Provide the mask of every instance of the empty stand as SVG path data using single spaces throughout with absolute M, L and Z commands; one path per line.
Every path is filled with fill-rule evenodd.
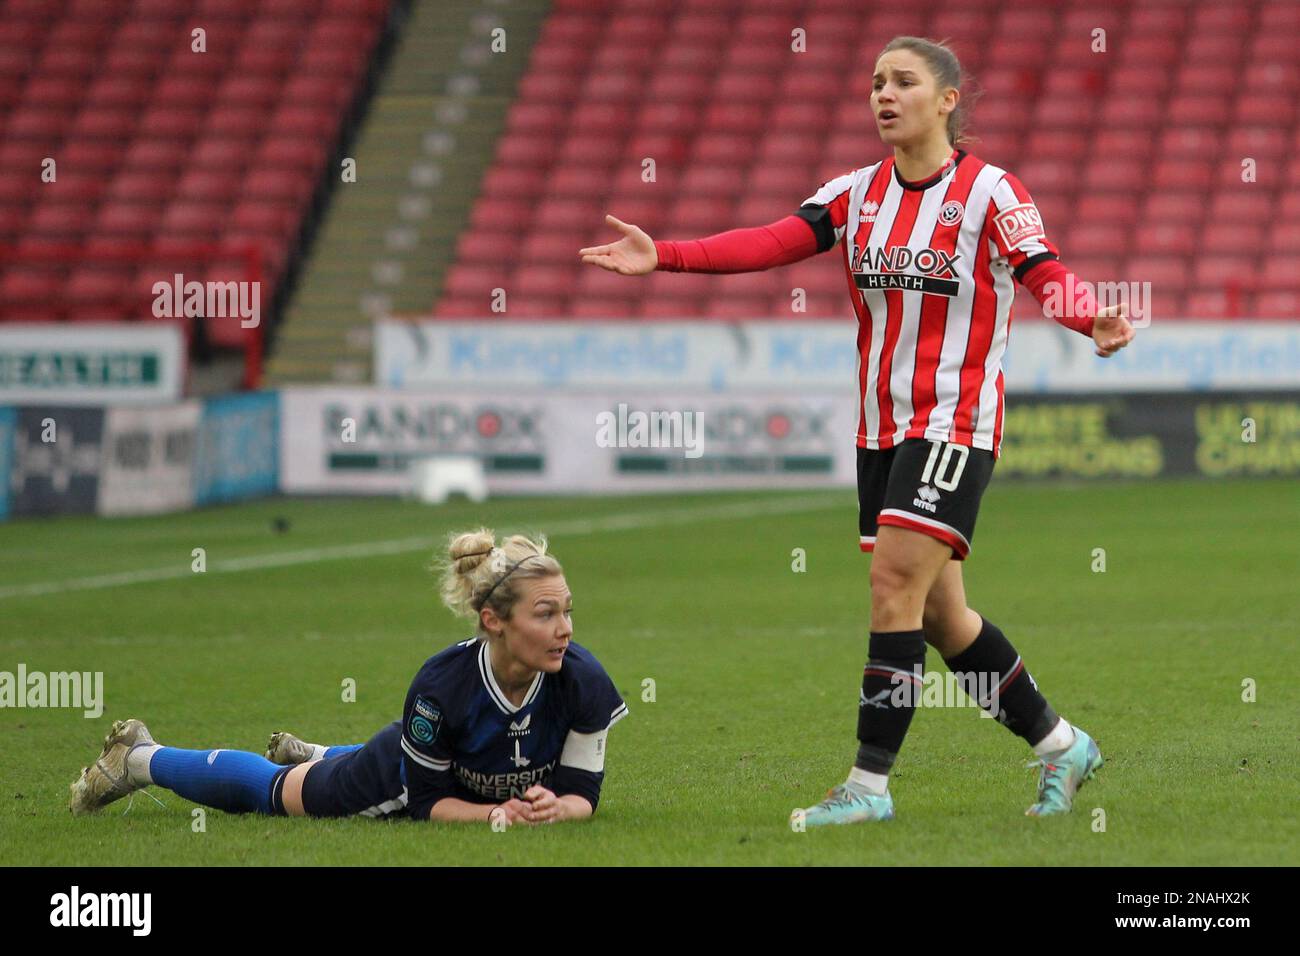
M 96 318 L 148 321 L 151 277 L 191 269 L 186 278 L 260 277 L 264 313 L 269 313 L 289 270 L 352 102 L 365 87 L 365 74 L 394 0 L 27 0 L 7 0 L 0 10 L 0 319 L 63 321 Z M 201 331 L 216 346 L 243 348 L 254 332 L 213 317 Z M 57 179 L 44 183 L 40 173 L 46 157 L 57 162 Z M 203 28 L 205 49 L 196 51 L 191 30 Z
M 902 32 L 949 38 L 983 95 L 973 111 L 972 152 L 1017 174 L 1035 196 L 1064 261 L 1087 280 L 1150 280 L 1163 315 L 1214 318 L 1293 315 L 1300 275 L 1296 260 L 1300 199 L 1296 95 L 1300 90 L 1300 5 L 1289 0 L 1133 0 L 1099 11 L 1091 0 L 948 0 L 865 4 L 852 0 L 677 0 L 650 14 L 641 0 L 556 0 L 544 26 L 434 311 L 447 318 L 485 315 L 493 287 L 514 292 L 512 314 L 545 317 L 848 317 L 839 256 L 825 256 L 781 271 L 777 283 L 763 275 L 729 275 L 698 286 L 678 274 L 661 283 L 601 274 L 577 261 L 576 248 L 617 238 L 602 222 L 605 211 L 642 226 L 656 239 L 683 239 L 765 222 L 791 212 L 826 179 L 885 156 L 868 108 L 870 66 L 887 39 Z M 791 313 L 790 289 L 807 289 L 808 312 Z M 791 30 L 805 30 L 806 53 L 791 52 Z M 1092 49 L 1097 28 L 1105 29 L 1105 52 Z M 654 181 L 643 174 L 645 159 L 654 159 Z M 1247 160 L 1253 161 L 1254 181 L 1242 181 Z

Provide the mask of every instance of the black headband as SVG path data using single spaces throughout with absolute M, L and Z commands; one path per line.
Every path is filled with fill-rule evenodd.
M 537 557 L 543 557 L 543 555 L 534 553 L 529 555 L 512 565 L 492 586 L 484 597 L 480 609 L 487 606 L 489 598 L 499 585 L 527 560 Z

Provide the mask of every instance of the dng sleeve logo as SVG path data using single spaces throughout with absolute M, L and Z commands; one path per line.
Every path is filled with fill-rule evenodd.
M 1033 203 L 1022 203 L 999 213 L 994 220 L 1005 249 L 1009 252 L 1030 239 L 1045 239 L 1041 216 Z

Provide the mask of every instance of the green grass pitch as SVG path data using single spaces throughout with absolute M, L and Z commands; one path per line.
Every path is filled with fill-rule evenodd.
M 869 558 L 857 551 L 855 502 L 850 491 L 571 499 L 505 499 L 432 508 L 393 499 L 276 499 L 149 519 L 61 518 L 0 524 L 0 671 L 103 671 L 107 704 L 99 720 L 65 709 L 0 709 L 0 862 L 7 864 L 321 865 L 374 864 L 1294 865 L 1300 862 L 1300 641 L 1300 499 L 1292 482 L 1184 481 L 1045 486 L 993 481 L 965 573 L 971 604 L 1005 629 L 1054 707 L 1097 738 L 1108 763 L 1065 818 L 1026 819 L 1036 779 L 1025 744 L 970 707 L 919 710 L 891 782 L 899 818 L 891 823 L 792 833 L 787 816 L 843 778 L 854 754 L 857 696 L 867 639 Z M 471 632 L 439 606 L 427 568 L 435 540 L 481 522 L 497 529 L 548 531 L 575 595 L 575 638 L 598 654 L 632 711 L 611 733 L 606 783 L 598 816 L 582 824 L 511 830 L 361 819 L 326 821 L 206 813 L 206 832 L 193 832 L 190 803 L 155 788 L 166 809 L 139 795 L 95 817 L 73 819 L 66 810 L 67 785 L 95 753 L 112 719 L 141 716 L 164 744 L 260 750 L 270 730 L 289 729 L 319 743 L 359 742 L 399 714 L 410 677 L 428 655 Z M 208 572 L 191 573 L 191 550 L 205 548 Z M 356 680 L 356 702 L 342 701 L 344 679 Z M 794 548 L 805 549 L 806 571 L 792 571 Z M 1105 573 L 1092 571 L 1095 548 L 1105 549 Z M 1255 682 L 1256 701 L 1242 701 L 1246 678 Z

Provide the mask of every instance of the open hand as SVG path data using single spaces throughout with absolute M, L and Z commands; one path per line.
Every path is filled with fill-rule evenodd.
M 623 234 L 622 238 L 613 243 L 580 249 L 579 254 L 583 261 L 623 275 L 643 275 L 652 272 L 657 267 L 658 260 L 652 239 L 637 226 L 625 223 L 610 215 L 606 215 L 605 220 Z

